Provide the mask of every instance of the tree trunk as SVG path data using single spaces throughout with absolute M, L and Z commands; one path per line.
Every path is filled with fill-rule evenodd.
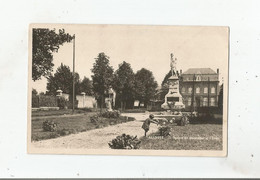
M 103 109 L 104 96 L 104 94 L 102 94 L 101 103 L 100 113 L 102 113 Z
M 126 102 L 124 102 L 124 111 L 126 108 Z

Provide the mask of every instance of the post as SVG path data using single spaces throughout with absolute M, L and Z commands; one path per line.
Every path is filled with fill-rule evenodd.
M 72 108 L 72 112 L 74 115 L 75 105 L 75 35 L 74 33 L 73 40 L 73 91 L 72 104 L 73 102 Z

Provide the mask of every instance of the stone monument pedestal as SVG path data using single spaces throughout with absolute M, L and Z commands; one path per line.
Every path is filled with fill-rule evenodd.
M 183 100 L 182 96 L 179 91 L 179 77 L 178 79 L 177 75 L 172 75 L 168 80 L 169 86 L 169 90 L 167 94 L 165 95 L 165 99 L 164 103 L 161 106 L 162 109 L 169 110 L 180 110 L 185 108 L 185 105 L 183 104 Z

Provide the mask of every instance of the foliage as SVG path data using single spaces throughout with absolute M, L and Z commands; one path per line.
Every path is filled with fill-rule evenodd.
M 180 121 L 177 122 L 177 125 L 181 126 L 185 126 L 189 124 L 189 120 L 187 116 L 185 115 L 183 115 Z
M 152 72 L 144 68 L 140 69 L 142 70 L 137 71 L 137 72 L 135 75 L 135 97 L 140 101 L 145 103 L 146 105 L 149 101 L 149 100 L 153 98 L 155 94 L 157 86 L 158 86 L 157 82 L 155 80 Z
M 32 39 L 32 79 L 35 81 L 41 79 L 41 76 L 48 78 L 53 69 L 54 64 L 53 63 L 53 54 L 54 52 L 58 52 L 60 45 L 62 45 L 66 42 L 70 42 L 73 38 L 73 36 L 72 36 L 67 33 L 66 34 L 64 29 L 59 29 L 57 34 L 55 29 L 51 30 L 46 28 L 34 28 L 32 34 L 33 38 Z
M 52 121 L 47 120 L 43 122 L 42 127 L 44 131 L 51 131 L 49 132 L 57 131 L 57 127 L 58 127 L 57 123 L 56 123 Z
M 95 124 L 99 122 L 100 120 L 100 116 L 96 114 L 97 115 L 90 116 L 90 119 L 91 123 L 95 123 Z
M 37 94 L 39 93 L 35 90 L 37 89 L 32 89 L 32 99 L 31 104 L 32 102 L 31 106 L 34 108 L 38 108 L 39 106 L 39 98 Z
M 109 61 L 109 57 L 102 52 L 103 53 L 99 53 L 97 58 L 94 59 L 96 60 L 95 63 L 94 62 L 92 70 L 93 76 L 92 74 L 93 86 L 93 90 L 97 98 L 100 103 L 101 107 L 101 109 L 103 108 L 104 100 L 104 96 L 106 91 L 111 87 L 113 80 L 113 69 L 111 65 L 110 67 Z
M 115 75 L 114 79 L 113 88 L 117 93 L 117 98 L 118 96 L 121 102 L 121 108 L 124 109 L 127 104 L 129 108 L 130 104 L 131 103 L 132 103 L 134 99 L 134 94 L 135 80 L 135 76 L 130 64 L 123 61 L 123 63 L 119 64 L 119 68 L 115 71 Z
M 165 76 L 161 84 L 161 86 L 167 85 L 168 83 L 169 76 L 170 78 L 172 76 L 171 71 L 171 69 Z
M 32 95 L 37 95 L 38 94 L 37 90 L 33 88 L 32 91 Z
M 171 127 L 169 126 L 163 125 L 165 126 L 161 126 L 157 129 L 159 129 L 159 132 L 160 136 L 166 137 L 170 135 L 171 135 Z
M 63 97 L 59 97 L 57 103 L 58 101 L 58 107 L 62 108 L 60 109 L 68 108 L 69 104 L 69 101 L 67 100 Z
M 118 119 L 120 116 L 120 111 L 116 110 L 112 111 L 107 111 L 100 114 L 97 114 L 90 116 L 90 119 L 91 123 L 95 123 L 95 124 L 99 123 L 103 121 L 103 118 L 114 119 Z
M 58 106 L 57 102 L 57 98 L 54 96 L 44 95 L 40 95 L 42 94 L 37 95 L 34 93 L 32 93 L 32 106 L 33 108 L 44 107 L 56 107 Z
M 73 105 L 72 96 L 70 96 L 70 100 L 68 102 L 68 108 L 71 109 L 73 108 Z M 77 108 L 78 106 L 78 100 L 74 100 L 74 108 Z
M 223 113 L 223 83 L 220 87 L 219 95 L 218 102 L 218 107 L 220 112 Z
M 80 83 L 80 88 L 79 92 L 85 92 L 87 96 L 88 95 L 90 96 L 93 95 L 93 86 L 92 82 L 89 78 L 85 77 L 84 77 L 82 81 Z
M 76 129 L 61 129 L 63 130 L 59 130 L 58 133 L 59 135 L 57 136 L 63 136 L 71 134 L 75 134 L 78 133 Z
M 123 134 L 120 136 L 118 136 L 110 142 L 108 144 L 111 149 L 139 149 L 140 147 L 140 145 L 141 141 L 136 137 L 138 136 L 133 137 L 135 136 L 125 135 L 127 134 Z
M 55 95 L 57 90 L 60 89 L 65 93 L 72 95 L 73 85 L 73 74 L 70 70 L 70 67 L 62 64 L 61 62 L 61 66 L 57 68 L 56 73 L 48 78 L 47 86 L 48 94 Z M 80 78 L 78 73 L 75 73 L 75 94 L 79 94 L 80 93 L 79 89 L 80 83 Z
M 38 96 L 39 100 L 39 106 L 42 107 L 57 107 L 58 105 L 57 98 L 56 96 L 44 95 L 42 96 Z
M 120 111 L 116 110 L 112 111 L 106 111 L 100 115 L 103 117 L 108 118 L 119 118 L 120 114 Z

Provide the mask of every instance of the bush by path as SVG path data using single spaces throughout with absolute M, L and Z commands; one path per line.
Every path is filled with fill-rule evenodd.
M 120 136 L 118 136 L 110 142 L 108 144 L 111 149 L 138 149 L 140 148 L 140 144 L 141 142 L 137 137 L 136 135 L 135 137 L 130 135 L 123 134 Z

